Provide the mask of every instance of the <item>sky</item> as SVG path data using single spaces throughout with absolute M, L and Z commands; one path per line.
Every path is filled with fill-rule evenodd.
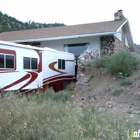
M 63 23 L 67 25 L 74 25 L 79 24 L 90 23 L 106 21 L 114 20 L 114 13 L 118 11 L 119 10 L 123 10 L 123 12 L 124 16 L 128 19 L 133 39 L 135 44 L 140 44 L 140 11 L 139 0 L 0 0 L 0 10 L 1 12 L 13 17 L 23 22 L 34 21 L 34 22 L 47 23 Z

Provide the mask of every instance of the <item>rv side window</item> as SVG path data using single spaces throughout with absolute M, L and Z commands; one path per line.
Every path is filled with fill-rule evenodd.
M 61 59 L 58 59 L 58 69 L 65 69 L 65 60 Z
M 24 69 L 30 69 L 30 58 L 26 57 L 22 58 L 24 59 Z
M 58 59 L 58 69 L 61 69 L 61 59 Z
M 37 68 L 38 60 L 37 58 L 24 57 L 23 59 L 24 63 L 22 64 L 24 64 L 23 68 L 26 69 L 39 69 Z
M 4 68 L 4 55 L 1 55 L 0 53 L 0 68 Z
M 14 66 L 14 56 L 10 55 L 0 54 L 0 68 L 4 68 L 11 69 L 12 68 L 13 70 Z
M 6 55 L 5 55 L 6 59 L 5 57 L 6 61 L 6 68 L 14 68 L 14 56 Z
M 38 64 L 37 58 L 31 58 L 31 69 L 37 69 L 37 62 Z
M 65 69 L 65 60 L 62 60 L 62 69 Z

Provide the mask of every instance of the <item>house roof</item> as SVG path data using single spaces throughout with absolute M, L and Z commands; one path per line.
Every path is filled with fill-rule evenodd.
M 83 24 L 67 26 L 53 27 L 48 28 L 34 29 L 27 30 L 13 31 L 0 33 L 0 40 L 6 41 L 23 40 L 35 39 L 42 38 L 47 38 L 60 37 L 65 36 L 82 35 L 91 34 L 102 33 L 111 32 L 115 32 L 122 26 L 125 21 L 126 23 L 126 19 L 121 19 L 123 20 L 117 20 L 102 22 L 93 23 Z

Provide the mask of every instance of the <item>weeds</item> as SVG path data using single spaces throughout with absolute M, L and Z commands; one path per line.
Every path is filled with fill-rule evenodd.
M 133 84 L 133 81 L 129 78 L 124 78 L 126 79 L 122 79 L 120 82 L 120 85 L 123 86 L 129 86 Z
M 114 115 L 113 115 L 108 111 L 106 109 L 106 112 L 99 113 L 94 106 L 92 106 L 83 109 L 82 116 L 80 118 L 80 123 L 82 126 L 83 130 L 83 134 L 85 138 L 92 139 L 96 139 L 113 140 L 111 139 L 117 140 L 121 140 L 126 139 L 128 138 L 127 133 L 128 128 L 132 127 L 133 125 L 133 120 L 129 120 L 129 124 L 128 121 L 127 123 L 125 118 L 118 118 Z
M 71 105 L 66 101 L 70 100 L 67 98 L 70 92 L 65 90 L 63 92 L 55 93 L 52 89 L 48 89 L 47 91 L 43 93 L 39 92 L 33 95 L 25 97 L 19 99 L 19 98 L 15 96 L 10 99 L 5 99 L 1 100 L 0 105 L 0 113 L 1 111 L 0 120 L 0 139 L 21 140 L 78 140 L 95 139 L 113 140 L 111 139 L 120 140 L 127 139 L 127 130 L 134 126 L 133 119 L 129 120 L 124 118 L 119 118 L 113 115 L 107 110 L 100 112 L 93 106 L 87 106 L 82 109 L 76 108 L 75 104 Z
M 59 101 L 64 102 L 71 101 L 71 92 L 69 90 L 65 90 L 57 92 L 56 92 L 51 88 L 49 88 L 45 91 L 47 92 L 42 93 L 40 92 L 34 95 L 31 95 L 27 96 L 27 99 L 30 100 L 36 100 L 38 102 L 42 102 L 43 99 L 47 99 L 45 100 L 50 99 L 51 99 L 55 101 Z
M 100 57 L 102 58 L 98 58 L 94 61 L 90 63 L 91 68 L 92 67 L 99 68 L 105 68 L 106 67 L 106 63 L 107 63 L 109 58 L 107 57 Z
M 123 89 L 121 88 L 117 89 L 114 89 L 116 90 L 112 93 L 110 94 L 114 96 L 119 96 L 123 91 Z
M 73 91 L 76 85 L 76 83 L 75 82 L 71 82 L 71 83 L 67 85 L 66 90 L 71 91 Z
M 55 95 L 51 98 L 55 101 L 63 101 L 61 102 L 71 101 L 71 92 L 67 90 L 62 90 L 64 91 L 61 91 L 57 93 L 55 93 Z
M 136 66 L 140 63 L 140 59 L 134 56 L 129 52 L 126 50 L 122 49 L 113 55 L 109 57 L 104 57 L 98 58 L 94 61 L 90 63 L 90 66 L 93 67 L 98 68 L 99 72 L 100 71 L 100 75 L 101 75 L 101 71 L 100 70 L 99 68 L 106 68 L 112 73 L 118 76 L 122 79 L 123 79 L 131 75 L 134 68 L 136 68 Z
M 140 84 L 138 84 L 137 87 L 140 88 Z
M 98 69 L 101 76 L 101 72 L 100 68 L 105 68 L 107 63 L 108 63 L 109 58 L 107 57 L 102 57 L 98 58 L 94 61 L 90 63 L 90 67 L 94 67 Z
M 77 119 L 78 115 L 76 111 L 71 108 L 68 104 L 64 104 L 63 102 L 56 102 L 48 98 L 46 101 L 46 99 L 41 97 L 42 96 L 37 96 L 40 98 L 37 98 L 35 94 L 34 96 L 30 96 L 30 100 L 29 101 L 27 97 L 20 99 L 16 98 L 9 100 L 3 100 L 0 104 L 1 108 L 0 109 L 1 113 L 0 118 L 0 139 L 21 140 L 69 140 L 73 139 L 77 140 L 81 139 L 82 135 L 82 130 L 78 123 L 79 123 Z
M 122 75 L 123 76 L 130 76 L 132 72 L 133 69 L 135 69 L 133 68 L 137 66 L 139 62 L 138 58 L 137 58 L 127 51 L 122 49 L 123 50 L 121 50 L 112 56 L 110 58 L 108 62 L 107 64 L 106 62 L 106 66 L 108 70 L 112 73 L 118 75 L 121 71 Z

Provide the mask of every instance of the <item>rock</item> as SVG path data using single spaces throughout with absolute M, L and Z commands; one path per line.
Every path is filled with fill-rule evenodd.
M 132 108 L 131 104 L 129 108 Z
M 98 99 L 96 98 L 98 97 L 94 97 L 94 100 Z
M 139 125 L 140 125 L 140 121 L 137 121 L 136 124 Z
M 83 108 L 85 106 L 81 105 L 79 107 Z
M 92 50 L 85 50 L 87 51 L 83 51 L 85 52 L 79 56 L 78 67 L 77 76 L 77 80 L 80 84 L 84 84 L 88 82 L 88 77 L 87 79 L 83 73 L 84 70 L 88 67 L 89 67 L 91 61 L 92 61 L 96 60 L 99 56 L 100 55 L 96 52 Z
M 138 111 L 134 111 L 133 114 L 135 114 L 140 115 L 140 110 L 136 110 Z
M 73 98 L 74 96 L 75 95 L 70 96 Z
M 110 100 L 109 102 L 106 102 L 106 104 L 109 108 L 113 108 L 113 104 Z
M 88 97 L 89 101 L 92 97 L 90 94 Z
M 132 111 L 127 111 L 128 114 L 132 114 Z

